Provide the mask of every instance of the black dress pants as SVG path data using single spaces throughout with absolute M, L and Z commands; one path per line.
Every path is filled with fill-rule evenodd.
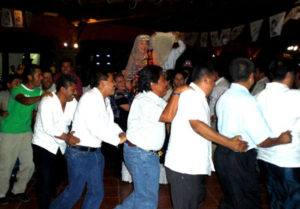
M 40 209 L 49 209 L 50 201 L 51 201 L 51 197 L 55 196 L 55 189 L 62 181 L 66 179 L 66 175 L 67 171 L 65 159 L 59 149 L 56 155 L 37 145 L 33 145 L 34 158 L 35 168 L 36 166 L 37 180 L 36 188 L 38 207 Z
M 259 185 L 256 172 L 256 156 L 257 154 L 255 149 L 252 149 L 244 153 L 239 152 L 235 152 L 229 149 L 219 145 L 215 152 L 215 157 L 214 155 L 216 169 L 224 195 L 219 205 L 219 209 L 261 209 L 261 201 Z
M 280 167 L 275 165 L 261 160 L 258 160 L 259 165 L 262 176 L 266 185 L 269 197 L 270 203 L 270 209 L 300 209 L 300 168 L 294 167 L 296 168 Z
M 168 168 L 166 168 L 166 172 L 168 181 L 170 183 L 172 203 L 173 205 L 173 209 L 198 209 L 203 202 L 205 198 L 206 194 L 206 190 L 204 182 L 204 175 L 192 175 L 180 173 L 174 171 Z

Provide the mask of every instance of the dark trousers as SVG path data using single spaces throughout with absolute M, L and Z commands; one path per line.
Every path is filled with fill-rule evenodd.
M 36 183 L 37 200 L 39 209 L 48 209 L 51 201 L 51 197 L 55 196 L 55 191 L 56 187 L 60 184 L 63 179 L 66 179 L 66 166 L 65 159 L 59 149 L 56 155 L 39 146 L 33 145 L 34 156 L 34 160 L 37 174 L 37 185 Z
M 166 172 L 168 181 L 170 184 L 173 209 L 198 209 L 203 202 L 205 198 L 206 194 L 206 190 L 204 182 L 204 175 L 192 175 L 180 173 L 174 171 L 168 168 L 166 168 Z
M 235 152 L 229 149 L 219 145 L 216 150 L 214 155 L 216 169 L 224 195 L 219 205 L 219 209 L 261 209 L 261 202 L 259 185 L 256 173 L 256 150 L 252 149 L 245 153 Z
M 266 185 L 270 201 L 270 209 L 300 209 L 300 168 L 287 168 L 279 167 L 273 164 L 271 164 L 261 160 L 258 161 L 261 172 L 261 174 Z

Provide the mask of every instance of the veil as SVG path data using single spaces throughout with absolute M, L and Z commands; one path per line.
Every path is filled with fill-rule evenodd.
M 134 74 L 143 68 L 146 65 L 144 64 L 145 54 L 139 51 L 139 43 L 144 40 L 148 42 L 150 48 L 150 36 L 148 35 L 143 34 L 138 36 L 137 36 L 134 42 L 134 44 L 130 54 L 126 68 L 125 74 L 126 76 L 126 80 L 133 80 Z

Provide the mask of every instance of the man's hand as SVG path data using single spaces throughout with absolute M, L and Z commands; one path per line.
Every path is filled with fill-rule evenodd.
M 2 117 L 5 118 L 8 116 L 8 111 L 2 111 Z
M 230 139 L 231 144 L 230 148 L 235 151 L 244 152 L 246 152 L 248 147 L 248 146 L 247 142 L 241 141 L 240 138 L 241 140 L 241 136 L 236 136 L 232 138 L 231 137 L 231 141 Z
M 75 132 L 73 131 L 68 134 L 67 135 L 67 139 L 65 140 L 68 145 L 73 146 L 74 146 L 80 142 L 80 139 L 73 135 Z
M 191 87 L 187 85 L 183 85 L 183 86 L 178 87 L 172 92 L 175 93 L 179 93 L 179 94 L 189 89 L 193 89 Z
M 51 92 L 46 92 L 48 91 L 44 92 L 45 93 L 41 96 L 43 97 L 48 96 L 53 97 L 53 93 Z
M 292 139 L 291 141 L 291 131 L 287 131 L 282 133 L 281 134 L 278 139 L 279 139 L 281 145 L 282 144 L 286 144 L 291 143 Z
M 126 133 L 123 132 L 119 134 L 120 139 L 120 143 L 118 144 L 122 144 L 127 140 L 126 136 Z

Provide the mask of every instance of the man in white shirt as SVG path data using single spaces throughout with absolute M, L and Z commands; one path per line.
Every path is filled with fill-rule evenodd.
M 278 60 L 273 62 L 270 69 L 270 76 L 273 82 L 267 84 L 266 88 L 257 97 L 258 103 L 261 105 L 263 114 L 270 127 L 273 136 L 277 136 L 282 132 L 286 130 L 291 130 L 292 139 L 292 143 L 284 145 L 258 149 L 258 155 L 260 170 L 266 185 L 269 196 L 270 206 L 271 209 L 293 209 L 300 208 L 300 107 L 300 91 L 290 89 L 293 85 L 295 78 L 293 69 L 283 62 Z
M 72 130 L 75 131 L 74 136 L 80 138 L 80 142 L 75 146 L 71 146 L 67 147 L 65 156 L 67 160 L 68 170 L 69 184 L 64 191 L 50 206 L 51 209 L 71 209 L 80 197 L 87 183 L 87 190 L 82 207 L 84 209 L 99 209 L 104 196 L 103 181 L 104 159 L 100 149 L 102 141 L 109 143 L 116 146 L 126 140 L 126 135 L 114 121 L 113 113 L 111 108 L 110 101 L 108 97 L 114 94 L 115 83 L 112 74 L 106 71 L 96 72 L 93 84 L 93 88 L 82 96 L 75 113 Z
M 62 75 L 57 81 L 57 93 L 52 96 L 44 97 L 41 101 L 38 109 L 32 142 L 34 154 L 34 160 L 37 173 L 37 196 L 39 209 L 47 209 L 49 208 L 51 196 L 55 189 L 55 186 L 58 186 L 55 181 L 58 177 L 62 175 L 62 170 L 56 169 L 60 164 L 63 161 L 62 156 L 64 154 L 66 147 L 66 142 L 69 144 L 75 144 L 80 140 L 72 135 L 74 134 L 69 132 L 68 126 L 71 124 L 77 105 L 77 100 L 75 99 L 76 93 L 76 80 L 70 75 Z
M 207 65 L 195 66 L 191 78 L 192 82 L 190 85 L 191 89 L 185 91 L 180 95 L 178 103 L 178 109 L 171 126 L 171 134 L 166 156 L 165 163 L 168 181 L 170 183 L 173 207 L 175 209 L 192 209 L 199 208 L 205 197 L 204 175 L 210 175 L 214 169 L 211 152 L 211 141 L 227 146 L 233 150 L 242 151 L 246 150 L 247 144 L 239 140 L 239 135 L 230 140 L 210 128 L 210 112 L 206 97 L 209 96 L 214 86 L 215 80 L 212 69 Z
M 221 209 L 261 209 L 261 204 L 260 193 L 258 181 L 256 173 L 256 147 L 269 147 L 277 145 L 291 143 L 290 132 L 288 131 L 276 136 L 278 138 L 272 138 L 271 131 L 263 116 L 260 106 L 255 98 L 250 94 L 249 90 L 254 82 L 254 64 L 246 58 L 237 58 L 232 61 L 229 69 L 233 82 L 230 87 L 219 99 L 217 103 L 216 109 L 218 120 L 218 129 L 220 133 L 228 137 L 232 137 L 236 135 L 241 135 L 243 141 L 248 142 L 248 151 L 244 153 L 235 152 L 222 146 L 218 146 L 215 153 L 215 162 L 216 168 L 224 194 L 219 207 Z
M 157 66 L 147 66 L 140 71 L 139 74 L 138 87 L 140 92 L 134 99 L 129 113 L 128 122 L 127 137 L 128 139 L 124 145 L 124 155 L 125 163 L 133 177 L 134 189 L 132 193 L 124 200 L 122 204 L 117 206 L 115 209 L 153 209 L 158 207 L 158 200 L 159 178 L 160 172 L 159 157 L 157 153 L 162 147 L 165 139 L 165 124 L 160 122 L 161 116 L 167 104 L 162 98 L 166 93 L 166 87 L 167 83 L 162 73 L 162 68 Z M 174 103 L 174 98 L 170 97 L 170 103 Z
M 258 94 L 263 90 L 265 89 L 266 85 L 266 84 L 270 82 L 269 78 L 267 76 L 267 66 L 264 59 L 264 61 L 260 61 L 260 60 L 256 62 L 255 75 L 254 77 L 256 82 L 251 92 L 252 95 L 254 96 Z

